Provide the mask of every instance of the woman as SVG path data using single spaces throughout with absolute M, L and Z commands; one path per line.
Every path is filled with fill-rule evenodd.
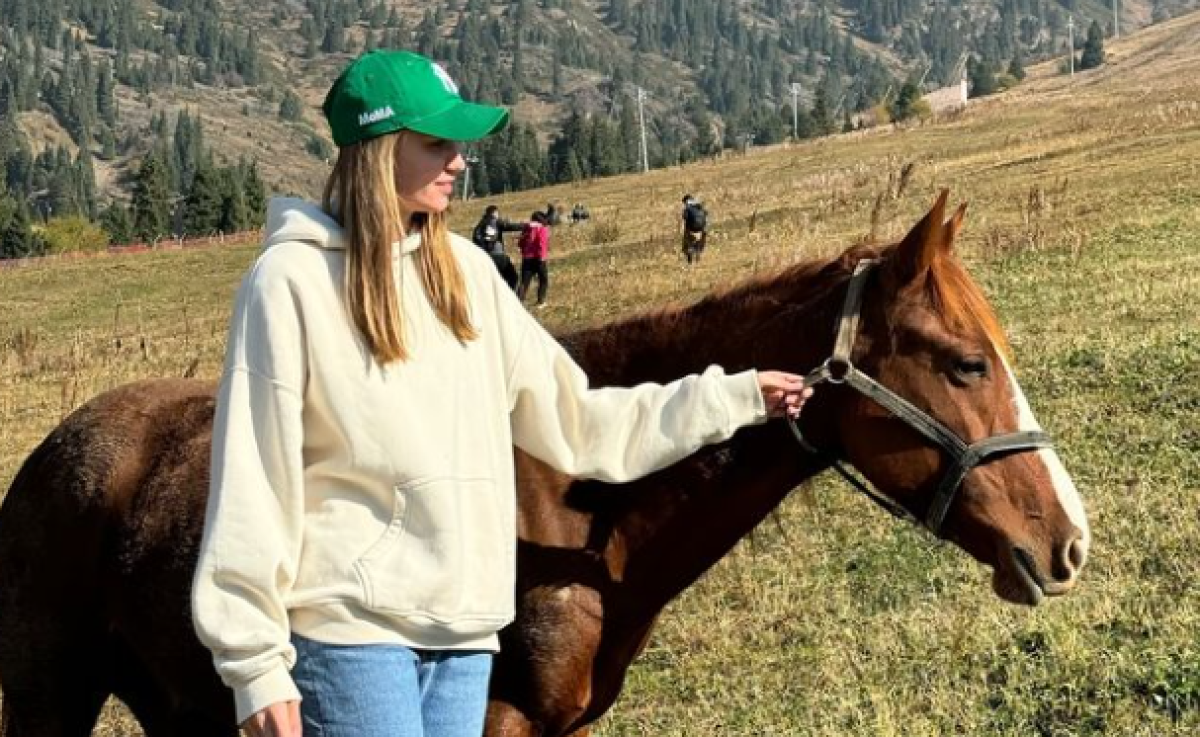
M 357 59 L 335 82 L 323 106 L 340 152 L 320 208 L 298 200 L 271 201 L 265 249 L 245 278 L 234 308 L 214 427 L 210 498 L 192 600 L 196 628 L 235 697 L 238 720 L 251 735 L 358 737 L 423 735 L 453 737 L 481 734 L 495 633 L 513 618 L 515 570 L 514 444 L 566 473 L 620 481 L 648 474 L 769 415 L 797 414 L 809 392 L 798 377 L 776 372 L 725 374 L 717 367 L 667 385 L 590 389 L 580 368 L 521 306 L 480 249 L 447 231 L 445 214 L 456 178 L 465 168 L 458 142 L 482 138 L 507 124 L 506 110 L 463 102 L 443 69 L 413 53 L 373 51 Z
M 548 273 L 547 264 L 550 232 L 545 215 L 541 212 L 534 212 L 521 234 L 518 245 L 522 258 L 519 285 L 516 292 L 518 300 L 523 303 L 528 289 L 535 276 L 538 283 L 535 308 L 540 309 L 545 308 L 548 288 Z

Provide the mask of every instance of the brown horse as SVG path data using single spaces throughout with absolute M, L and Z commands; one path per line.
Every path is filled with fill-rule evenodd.
M 570 479 L 518 451 L 519 579 L 517 620 L 502 633 L 487 722 L 487 735 L 587 735 L 590 725 L 610 708 L 663 607 L 704 573 L 802 482 L 840 458 L 854 465 L 898 513 L 916 518 L 994 570 L 993 589 L 1005 600 L 1030 605 L 1073 588 L 1086 558 L 1089 532 L 1079 496 L 1034 420 L 1008 365 L 1004 337 L 990 307 L 950 250 L 964 210 L 945 223 L 945 195 L 900 244 L 880 249 L 854 248 L 832 261 L 803 264 L 687 306 L 569 335 L 564 341 L 598 386 L 667 380 L 718 363 L 733 371 L 752 366 L 783 366 L 825 380 L 792 433 L 782 421 L 743 430 L 731 440 L 626 487 Z M 149 735 L 235 735 L 232 702 L 192 631 L 187 602 L 207 491 L 213 386 L 170 379 L 129 385 L 100 396 L 67 418 L 25 462 L 0 510 L 0 683 L 4 696 L 4 737 L 63 737 L 89 735 L 105 698 L 114 694 L 127 703 Z

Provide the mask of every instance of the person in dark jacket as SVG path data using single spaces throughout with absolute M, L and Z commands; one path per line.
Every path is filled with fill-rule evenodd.
M 515 266 L 505 250 L 503 239 L 503 232 L 522 232 L 528 224 L 523 222 L 511 222 L 500 217 L 497 206 L 489 205 L 474 230 L 472 236 L 473 242 L 491 256 L 499 272 L 510 288 L 516 290 L 519 278 Z
M 682 250 L 689 264 L 698 263 L 706 245 L 707 231 L 707 213 L 702 203 L 695 199 L 691 194 L 683 196 L 683 208 L 681 216 L 683 231 Z

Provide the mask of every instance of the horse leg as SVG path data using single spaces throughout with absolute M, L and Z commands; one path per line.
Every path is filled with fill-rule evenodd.
M 484 737 L 542 737 L 543 729 L 532 721 L 516 707 L 508 703 L 497 701 L 493 701 L 489 703 L 485 725 Z
M 542 737 L 545 733 L 544 729 L 533 722 L 515 707 L 506 703 L 494 701 L 489 704 L 484 737 Z M 566 737 L 589 737 L 591 730 L 591 726 L 585 726 L 571 733 Z
M 0 722 L 0 737 L 89 737 L 98 721 L 101 710 L 110 693 L 104 678 L 98 667 L 102 662 L 102 654 L 81 649 L 72 653 L 71 662 L 38 662 L 34 670 L 42 670 L 41 674 L 30 678 L 11 680 L 6 677 L 4 685 L 3 718 Z
M 101 558 L 103 520 L 95 502 L 96 489 L 84 480 L 73 475 L 76 465 L 59 457 L 56 443 L 48 439 L 26 460 L 0 506 L 0 688 L 3 692 L 4 737 L 87 737 L 92 732 L 106 699 L 111 695 L 110 667 L 111 643 L 103 617 L 97 561 Z
M 143 665 L 131 648 L 123 645 L 114 659 L 114 693 L 131 711 L 141 726 L 146 737 L 237 737 L 238 731 L 231 714 L 227 721 L 218 721 L 218 717 L 189 706 L 180 706 L 164 691 L 160 680 L 155 679 L 150 670 Z
M 0 688 L 3 692 L 3 737 L 86 737 L 92 733 L 105 702 L 112 693 L 111 673 L 112 649 L 106 633 L 86 617 L 95 604 L 87 599 L 62 602 L 47 598 L 39 585 L 13 576 L 11 567 L 3 578 L 15 585 L 0 596 Z M 77 607 L 76 616 L 69 615 L 73 606 Z
M 148 722 L 139 715 L 139 720 L 144 728 L 145 737 L 238 737 L 238 729 L 225 724 L 214 723 L 203 715 L 190 712 L 180 712 L 176 713 L 155 715 L 152 722 Z

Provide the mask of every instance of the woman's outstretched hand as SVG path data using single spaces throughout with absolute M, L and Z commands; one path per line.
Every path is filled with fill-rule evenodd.
M 757 375 L 759 385 L 769 417 L 788 417 L 794 419 L 798 417 L 804 404 L 812 394 L 812 388 L 806 386 L 802 376 L 778 371 L 759 371 Z

